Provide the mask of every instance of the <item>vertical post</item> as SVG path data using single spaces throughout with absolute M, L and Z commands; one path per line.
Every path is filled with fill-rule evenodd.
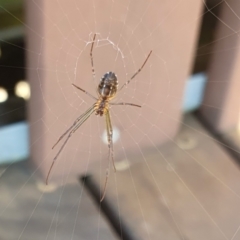
M 232 0 L 224 4 L 220 16 L 221 21 L 218 21 L 218 25 L 216 33 L 212 57 L 208 71 L 208 80 L 205 92 L 204 100 L 200 110 L 200 113 L 213 129 L 218 132 L 223 133 L 231 129 L 236 128 L 239 123 L 240 97 L 239 91 L 240 89 L 240 70 L 239 66 L 240 60 L 240 50 L 239 46 L 240 42 L 240 33 L 239 35 L 240 22 L 238 16 L 240 16 L 240 2 L 237 0 Z M 233 8 L 236 14 L 231 13 Z
M 118 130 L 121 140 L 114 142 L 115 158 L 119 159 L 124 158 L 124 153 L 128 156 L 137 155 L 141 156 L 141 150 L 147 148 L 155 146 L 167 141 L 175 135 L 181 122 L 183 93 L 185 82 L 190 72 L 194 53 L 194 48 L 197 41 L 199 25 L 201 18 L 202 0 L 176 2 L 172 1 L 144 1 L 140 4 L 138 0 L 130 1 L 69 1 L 61 0 L 55 1 L 39 0 L 37 1 L 26 1 L 27 12 L 28 76 L 32 90 L 32 98 L 29 105 L 29 119 L 31 135 L 31 158 L 45 176 L 61 143 L 52 151 L 52 147 L 59 137 L 73 122 L 80 115 L 94 102 L 83 93 L 72 87 L 72 82 L 93 95 L 100 78 L 108 71 L 113 71 L 117 74 L 120 87 L 141 66 L 148 53 L 152 50 L 152 54 L 147 63 L 134 81 L 121 91 L 115 101 L 130 102 L 142 105 L 141 109 L 123 106 L 113 106 L 111 112 L 113 128 Z M 107 154 L 107 145 L 100 141 L 104 131 L 104 120 L 92 116 L 71 138 L 53 170 L 52 175 L 61 176 L 65 174 L 71 176 L 88 171 L 90 163 L 97 162 L 100 158 L 105 159 Z M 90 50 L 91 42 L 95 33 L 97 34 L 93 52 L 93 57 L 96 77 L 93 81 L 90 58 Z

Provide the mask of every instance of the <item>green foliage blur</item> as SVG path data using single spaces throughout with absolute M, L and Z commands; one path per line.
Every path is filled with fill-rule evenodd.
M 0 20 L 1 18 L 0 25 L 0 31 L 8 28 L 21 26 L 24 21 L 24 10 L 23 12 L 24 5 L 23 0 L 0 0 Z

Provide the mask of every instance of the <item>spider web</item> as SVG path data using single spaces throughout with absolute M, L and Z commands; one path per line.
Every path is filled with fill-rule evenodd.
M 53 152 L 51 148 L 61 134 L 73 123 L 75 119 L 90 107 L 94 102 L 90 97 L 72 87 L 72 82 L 95 96 L 98 83 L 104 73 L 111 71 L 116 72 L 120 87 L 138 70 L 152 49 L 152 54 L 141 72 L 125 87 L 119 92 L 113 102 L 128 102 L 141 105 L 141 109 L 128 106 L 112 106 L 110 111 L 114 134 L 114 157 L 118 169 L 125 168 L 124 173 L 131 180 L 132 188 L 131 196 L 136 203 L 134 209 L 140 214 L 142 239 L 158 239 L 151 230 L 151 223 L 142 193 L 137 184 L 135 165 L 143 163 L 149 174 L 151 183 L 158 191 L 158 198 L 165 204 L 167 215 L 174 227 L 168 239 L 200 239 L 199 231 L 207 239 L 238 239 L 240 226 L 238 187 L 229 183 L 229 179 L 221 177 L 222 168 L 217 164 L 209 165 L 200 161 L 201 155 L 195 156 L 191 152 L 180 147 L 179 154 L 186 153 L 186 176 L 193 169 L 199 169 L 199 174 L 187 178 L 184 173 L 172 159 L 170 153 L 163 152 L 160 146 L 166 139 L 175 145 L 180 145 L 172 135 L 177 129 L 176 122 L 184 125 L 188 130 L 192 129 L 209 142 L 218 142 L 196 127 L 179 120 L 183 90 L 182 85 L 189 72 L 179 70 L 177 66 L 185 60 L 179 58 L 180 50 L 176 45 L 176 41 L 182 41 L 183 50 L 192 40 L 181 37 L 192 31 L 191 26 L 199 22 L 204 14 L 211 13 L 216 17 L 218 22 L 225 25 L 231 32 L 225 37 L 238 36 L 238 32 L 213 13 L 213 9 L 226 5 L 233 16 L 239 20 L 239 15 L 226 0 L 218 1 L 211 9 L 207 7 L 203 13 L 193 17 L 194 21 L 189 23 L 188 17 L 192 15 L 196 4 L 191 1 L 164 1 L 162 9 L 157 8 L 157 1 L 114 1 L 65 1 L 56 0 L 46 2 L 28 1 L 33 10 L 29 12 L 29 16 L 44 16 L 46 22 L 38 28 L 35 22 L 24 22 L 24 26 L 35 42 L 25 49 L 28 54 L 28 62 L 34 61 L 33 68 L 28 69 L 33 99 L 29 104 L 30 110 L 37 109 L 30 117 L 29 128 L 33 133 L 30 145 L 31 152 L 35 153 L 34 159 L 36 167 L 29 177 L 16 187 L 14 192 L 8 193 L 6 189 L 1 189 L 12 197 L 3 203 L 0 214 L 3 218 L 14 211 L 17 200 L 23 198 L 32 198 L 32 204 L 28 209 L 28 217 L 18 225 L 18 235 L 11 235 L 12 239 L 33 239 L 31 227 L 38 218 L 42 218 L 42 212 L 37 210 L 48 200 L 48 193 L 39 191 L 35 186 L 34 197 L 26 195 L 26 185 L 33 179 L 39 179 L 34 185 L 41 186 L 40 169 L 48 169 L 61 144 Z M 47 224 L 35 229 L 44 231 L 42 239 L 77 239 L 78 221 L 84 208 L 83 204 L 84 192 L 79 190 L 75 194 L 76 201 L 65 214 L 64 206 L 68 193 L 67 187 L 69 182 L 75 184 L 77 175 L 97 171 L 103 185 L 107 166 L 108 150 L 106 142 L 105 119 L 93 115 L 73 135 L 57 160 L 50 182 L 63 186 L 55 197 L 54 213 L 46 219 Z M 111 175 L 109 182 L 110 189 L 116 189 L 118 211 L 120 216 L 125 215 L 119 194 L 122 188 L 118 172 L 115 175 L 110 167 Z M 215 183 L 222 199 L 217 199 L 208 187 L 199 195 L 192 184 L 194 177 L 199 185 L 201 181 L 207 184 L 209 179 Z M 114 238 L 105 232 L 99 208 L 98 210 L 98 225 L 91 228 L 92 238 L 99 239 Z M 184 231 L 186 219 L 177 215 L 185 211 L 194 212 L 190 217 L 196 222 L 199 229 Z M 94 68 L 97 76 L 92 77 L 90 50 L 94 34 L 96 35 L 93 51 Z M 162 168 L 157 171 L 149 164 L 154 156 L 158 156 Z M 61 216 L 74 211 L 71 228 Z M 237 169 L 230 163 L 232 179 L 239 179 Z M 168 181 L 157 182 L 157 173 L 168 176 Z M 11 174 L 14 165 L 10 165 L 0 179 Z M 175 197 L 166 191 L 166 186 L 175 189 Z M 16 19 L 17 17 L 1 5 L 1 9 Z M 226 226 L 229 216 L 234 216 L 234 222 Z M 180 196 L 179 202 L 173 206 L 172 201 L 176 196 Z M 228 208 L 234 213 L 224 215 L 224 207 Z M 194 51 L 193 44 L 186 54 L 191 55 Z M 211 210 L 213 200 L 220 206 Z M 65 229 L 65 236 L 62 236 L 61 227 Z M 221 37 L 208 45 L 221 41 Z M 183 14 L 179 8 L 187 9 Z M 193 39 L 199 29 L 195 29 L 196 33 L 192 34 Z M 226 52 L 233 49 L 221 49 Z M 21 217 L 19 211 L 15 217 Z M 203 54 L 211 54 L 214 52 L 207 52 Z M 179 26 L 176 31 L 175 24 Z M 219 210 L 219 214 L 214 212 Z

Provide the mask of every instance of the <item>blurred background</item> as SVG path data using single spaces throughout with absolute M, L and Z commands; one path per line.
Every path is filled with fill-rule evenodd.
M 240 149 L 239 128 L 239 55 L 240 1 L 210 0 L 153 2 L 137 1 L 107 1 L 97 2 L 57 0 L 53 1 L 15 0 L 0 0 L 0 193 L 0 239 L 175 239 L 240 239 L 240 196 L 239 153 Z M 107 70 L 117 72 L 120 86 L 133 75 L 141 65 L 151 49 L 153 54 L 140 74 L 117 98 L 117 102 L 132 102 L 142 105 L 141 112 L 122 107 L 111 112 L 114 130 L 114 149 L 117 173 L 112 171 L 108 180 L 107 193 L 103 203 L 98 202 L 105 180 L 106 161 L 108 148 L 105 142 L 104 121 L 92 119 L 72 137 L 51 175 L 50 184 L 46 187 L 45 179 L 53 158 L 58 152 L 50 150 L 61 134 L 84 111 L 92 104 L 91 99 L 71 87 L 72 82 L 93 94 L 100 78 Z M 93 37 L 97 33 L 93 53 L 96 78 L 92 80 L 89 52 Z

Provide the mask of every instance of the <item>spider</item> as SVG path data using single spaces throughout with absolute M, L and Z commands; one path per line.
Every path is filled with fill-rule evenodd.
M 113 167 L 116 173 L 116 168 L 114 163 L 113 150 L 113 144 L 112 140 L 113 136 L 113 132 L 111 122 L 109 107 L 109 105 L 127 105 L 137 107 L 142 107 L 136 104 L 130 103 L 121 102 L 117 103 L 109 103 L 115 97 L 118 90 L 118 84 L 117 75 L 112 72 L 108 72 L 103 75 L 97 88 L 98 98 L 95 97 L 83 89 L 73 84 L 72 85 L 83 92 L 90 97 L 96 101 L 90 108 L 77 118 L 74 122 L 60 137 L 57 142 L 53 145 L 52 149 L 68 134 L 66 139 L 54 158 L 49 170 L 46 180 L 46 184 L 48 184 L 48 180 L 52 169 L 55 162 L 67 143 L 70 138 L 85 121 L 95 112 L 95 114 L 101 116 L 105 116 L 106 123 L 107 137 L 109 151 L 108 158 L 108 166 L 106 170 L 106 177 L 102 195 L 100 202 L 104 199 L 106 192 L 106 188 L 109 175 L 109 169 L 110 161 L 112 161 Z M 141 67 L 134 73 L 130 79 L 123 84 L 119 91 L 124 88 L 128 84 L 129 84 L 132 79 L 134 79 L 137 74 L 141 71 L 151 55 L 152 51 L 151 50 Z M 94 34 L 90 51 L 91 65 L 93 78 L 95 77 L 95 73 L 93 61 L 93 53 L 92 55 L 95 40 L 96 38 L 96 34 Z

